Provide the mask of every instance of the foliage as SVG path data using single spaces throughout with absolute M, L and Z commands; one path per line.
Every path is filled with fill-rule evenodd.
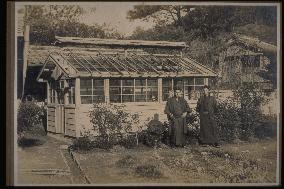
M 28 101 L 20 103 L 18 110 L 17 117 L 17 130 L 19 134 L 25 131 L 29 130 L 34 127 L 37 126 L 42 123 L 42 117 L 44 114 L 44 109 L 36 104 L 34 101 Z
M 227 99 L 229 100 L 222 101 L 218 103 L 216 118 L 217 126 L 218 124 L 218 129 L 219 139 L 223 141 L 231 142 L 238 138 L 239 138 L 240 128 L 241 122 L 238 112 L 239 114 L 239 109 L 232 99 Z
M 92 143 L 89 137 L 85 136 L 81 137 L 80 137 L 73 140 L 72 143 L 71 147 L 73 150 L 82 151 L 88 151 L 92 149 L 93 147 Z
M 256 129 L 263 126 L 262 121 L 263 115 L 261 114 L 260 105 L 266 103 L 263 92 L 257 89 L 257 85 L 250 83 L 246 83 L 234 90 L 234 94 L 233 98 L 222 101 L 218 103 L 218 111 L 216 115 L 216 119 L 220 136 L 221 139 L 229 142 L 235 139 L 240 139 L 247 140 L 251 138 L 256 136 Z
M 188 114 L 187 113 L 186 121 L 188 129 L 187 139 L 188 137 L 190 140 L 194 139 L 198 139 L 200 130 L 199 115 L 197 112 L 194 111 L 192 112 Z
M 161 171 L 154 165 L 140 165 L 142 166 L 137 166 L 135 170 L 135 173 L 140 176 L 150 178 L 160 178 L 162 175 Z
M 110 28 L 106 25 L 100 25 L 96 24 L 91 26 L 85 24 L 80 21 L 81 16 L 87 12 L 86 10 L 79 6 L 75 5 L 32 5 L 24 7 L 26 8 L 21 10 L 26 12 L 24 18 L 25 25 L 28 24 L 31 26 L 30 33 L 30 43 L 35 44 L 49 45 L 55 41 L 55 36 L 63 36 L 82 37 L 115 38 L 124 38 L 116 29 Z M 95 10 L 88 10 L 92 12 Z
M 111 104 L 99 103 L 97 104 L 93 104 L 93 109 L 91 110 L 89 115 L 91 119 L 91 123 L 93 124 L 93 130 L 99 134 L 101 136 L 109 139 L 114 136 L 117 135 L 122 135 L 123 133 L 127 133 L 131 131 L 131 128 L 135 125 L 137 125 L 139 121 L 139 117 L 138 114 L 132 114 L 125 111 L 122 107 L 115 105 Z
M 133 148 L 137 147 L 137 140 L 136 135 L 127 135 L 126 137 L 122 137 L 118 142 L 118 144 L 124 147 L 130 149 L 128 148 Z
M 247 84 L 244 84 L 235 91 L 234 90 L 234 95 L 236 99 L 236 100 L 240 102 L 240 109 L 238 114 L 241 119 L 241 129 L 243 133 L 242 134 L 243 138 L 247 139 L 255 134 L 255 130 L 259 125 L 261 121 L 262 116 L 261 114 L 260 105 L 265 102 L 264 96 L 263 92 L 257 89 L 256 84 L 249 83 L 245 83 Z
M 38 146 L 44 144 L 45 142 L 44 140 L 35 138 L 31 138 L 23 136 L 23 137 L 18 138 L 18 141 L 17 142 L 19 147 L 25 148 L 28 147 Z
M 160 122 L 160 124 L 151 124 L 154 122 L 150 121 L 147 125 L 147 129 L 144 131 L 140 133 L 140 141 L 146 145 L 152 147 L 158 146 L 162 143 L 166 141 L 165 140 L 168 136 L 168 124 L 165 122 L 164 124 Z
M 188 12 L 192 6 L 169 5 L 137 5 L 135 6 L 134 6 L 133 10 L 128 11 L 127 16 L 128 19 L 133 20 L 138 19 L 142 19 L 146 20 L 153 19 L 159 25 L 167 23 L 166 24 L 174 23 L 174 25 L 179 25 L 180 27 L 183 23 L 182 22 L 182 16 Z

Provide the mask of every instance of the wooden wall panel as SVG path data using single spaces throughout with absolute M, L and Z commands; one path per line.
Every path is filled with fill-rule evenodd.
M 64 133 L 67 137 L 68 136 L 76 137 L 76 111 L 75 107 L 65 107 L 64 115 L 65 119 L 65 129 Z

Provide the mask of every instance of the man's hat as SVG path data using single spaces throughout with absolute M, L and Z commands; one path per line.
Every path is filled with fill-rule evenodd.
M 210 90 L 210 87 L 208 85 L 204 85 L 203 89 L 204 89 L 206 88 Z

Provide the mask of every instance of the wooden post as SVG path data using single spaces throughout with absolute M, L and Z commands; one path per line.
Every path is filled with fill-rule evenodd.
M 29 36 L 30 26 L 28 25 L 25 26 L 24 35 L 24 45 L 23 66 L 23 81 L 22 96 L 23 99 L 24 94 L 26 74 L 27 70 L 28 62 L 28 58 L 29 42 Z
M 49 82 L 46 82 L 46 83 L 47 88 L 46 86 L 47 90 L 46 93 L 47 91 L 47 104 L 50 104 L 50 95 L 49 91 L 50 87 Z
M 205 79 L 205 85 L 207 85 L 208 87 L 209 81 L 208 77 L 206 78 Z
M 68 95 L 67 97 L 68 91 L 65 91 L 65 87 L 69 85 L 68 84 L 66 80 L 64 80 L 64 105 L 70 104 L 68 102 Z
M 104 89 L 105 103 L 109 104 L 110 102 L 110 98 L 109 89 L 110 91 L 109 84 L 109 79 L 104 79 Z
M 163 101 L 162 96 L 162 78 L 158 78 L 158 102 L 161 103 Z
M 76 78 L 75 83 L 75 103 L 76 107 L 81 105 L 80 90 L 80 78 Z

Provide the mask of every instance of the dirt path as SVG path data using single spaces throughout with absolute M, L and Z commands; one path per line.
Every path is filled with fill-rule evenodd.
M 19 185 L 40 184 L 86 184 L 86 182 L 80 171 L 75 163 L 72 159 L 67 149 L 60 149 L 60 145 L 66 145 L 66 143 L 62 141 L 57 140 L 54 138 L 47 136 L 35 137 L 29 135 L 27 139 L 32 141 L 37 140 L 41 141 L 38 145 L 22 148 L 18 148 L 18 167 L 17 182 Z

